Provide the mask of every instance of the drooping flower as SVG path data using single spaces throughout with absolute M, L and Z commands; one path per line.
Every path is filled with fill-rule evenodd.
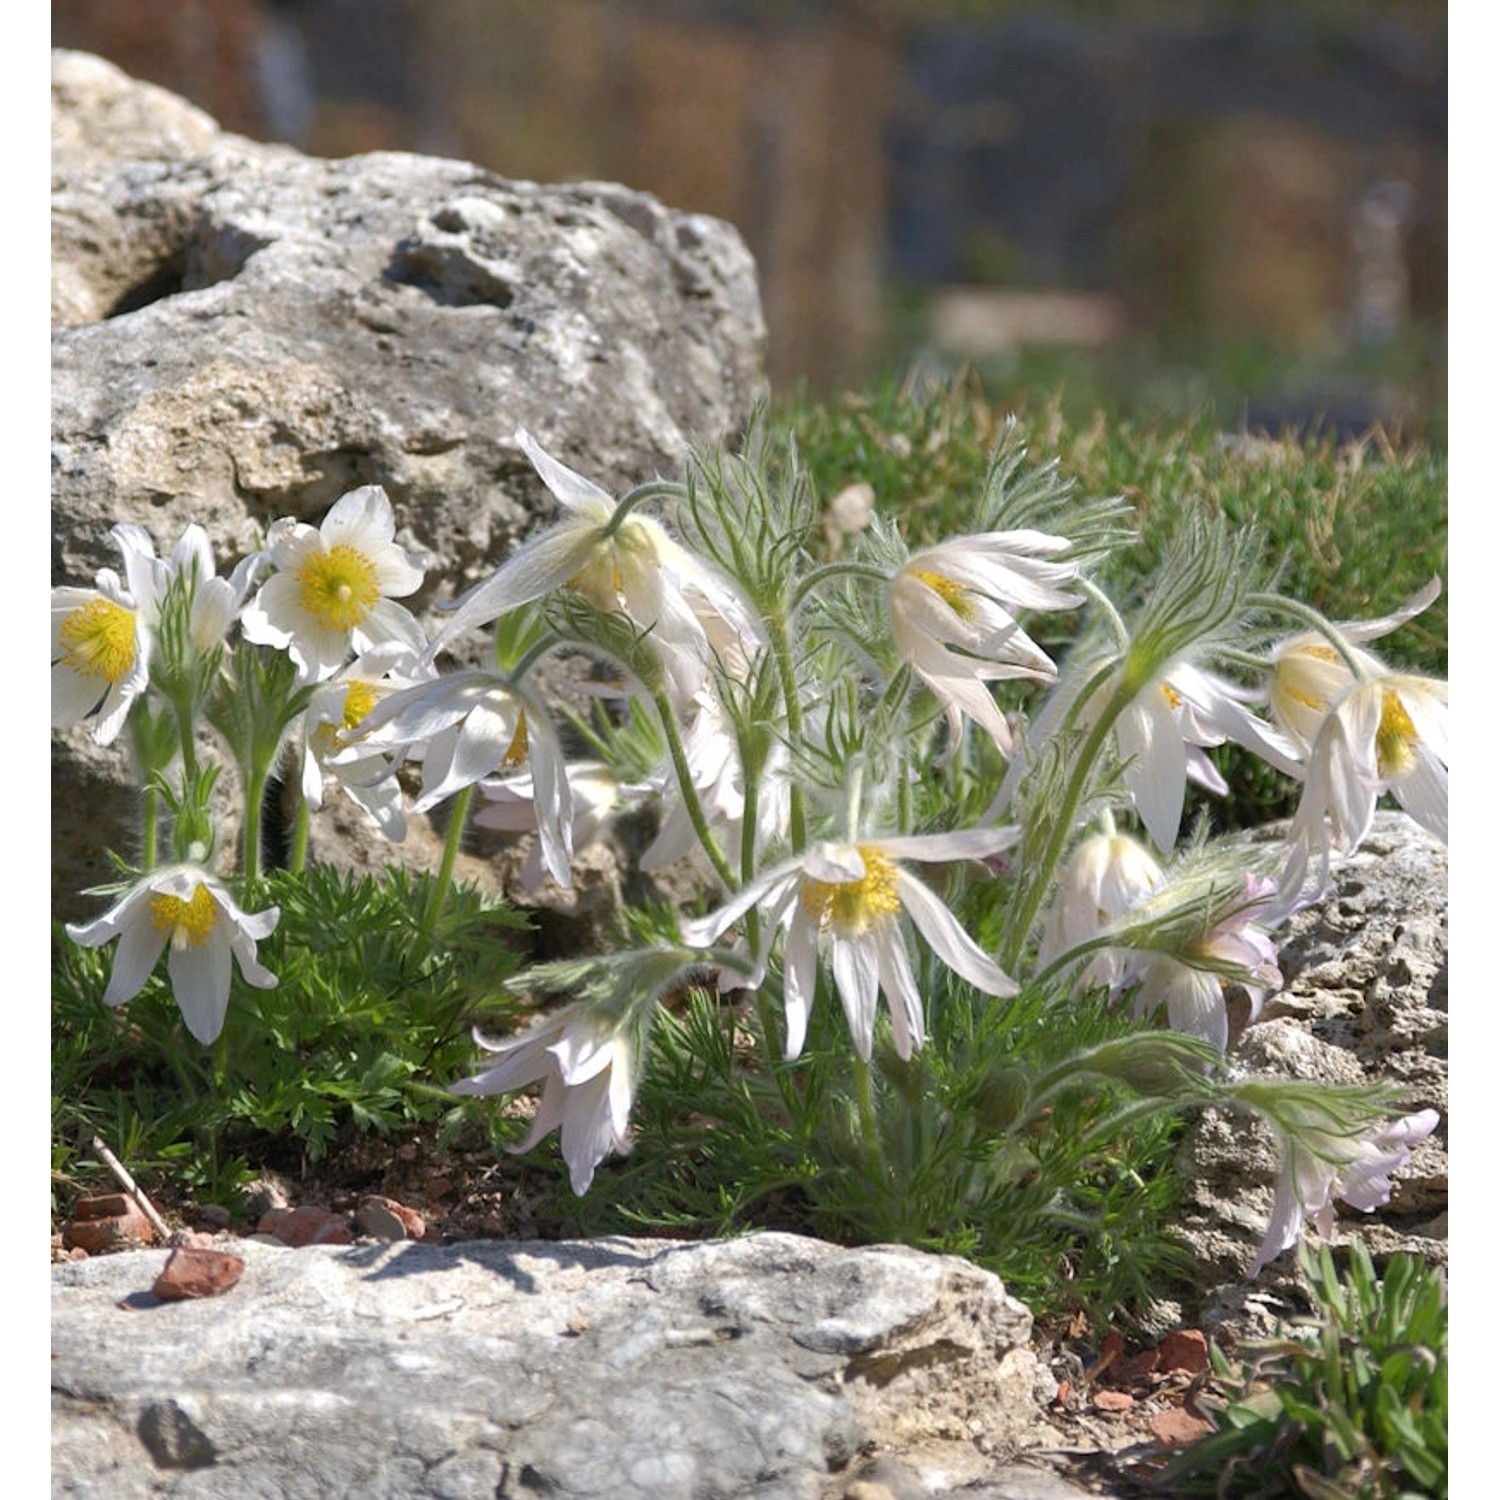
M 718 636 L 729 643 L 757 639 L 760 626 L 733 586 L 672 538 L 656 519 L 633 509 L 617 522 L 618 502 L 598 485 L 551 457 L 523 428 L 515 437 L 564 513 L 547 531 L 520 546 L 494 573 L 457 600 L 453 613 L 429 647 L 429 658 L 461 635 L 519 606 L 567 588 L 604 613 L 621 613 L 639 630 L 648 634 L 679 697 L 690 697 L 702 684 Z
M 598 762 L 574 762 L 565 769 L 572 800 L 571 850 L 576 855 L 598 839 L 618 809 L 648 794 L 646 787 L 622 786 L 608 767 Z M 472 818 L 474 825 L 514 833 L 537 832 L 539 825 L 536 784 L 531 770 L 503 777 L 482 779 L 477 785 L 486 803 Z M 531 847 L 520 873 L 521 886 L 530 894 L 538 891 L 544 875 L 542 842 L 539 837 Z
M 1429 1108 L 1385 1123 L 1374 1130 L 1350 1131 L 1339 1121 L 1332 1100 L 1305 1097 L 1289 1112 L 1285 1106 L 1263 1112 L 1277 1139 L 1281 1159 L 1267 1231 L 1248 1273 L 1253 1278 L 1278 1255 L 1296 1243 L 1305 1220 L 1311 1219 L 1318 1234 L 1327 1239 L 1333 1231 L 1335 1196 L 1359 1211 L 1369 1212 L 1389 1201 L 1393 1175 L 1407 1164 L 1414 1148 L 1431 1134 L 1440 1120 L 1437 1111 Z
M 281 913 L 274 906 L 255 914 L 244 913 L 218 879 L 196 865 L 182 864 L 156 870 L 137 883 L 114 907 L 91 923 L 67 925 L 68 936 L 84 947 L 97 947 L 119 936 L 120 941 L 103 1003 L 117 1007 L 139 994 L 165 947 L 168 951 L 168 974 L 175 999 L 191 1034 L 204 1044 L 213 1043 L 222 1029 L 229 997 L 232 958 L 237 961 L 245 981 L 258 988 L 274 988 L 277 979 L 258 962 L 256 943 L 274 929 Z
M 1019 626 L 1014 613 L 1017 609 L 1071 609 L 1082 602 L 1082 595 L 1063 587 L 1078 576 L 1077 564 L 1049 561 L 1048 556 L 1070 546 L 1066 538 L 1022 529 L 957 538 L 913 553 L 894 573 L 890 587 L 892 633 L 900 655 L 927 684 L 946 713 L 950 745 L 957 745 L 965 715 L 983 727 L 1006 755 L 1013 747 L 1010 728 L 986 685 L 992 681 L 1017 678 L 1049 680 L 1056 676 L 1056 666 Z
M 539 839 L 546 870 L 561 887 L 571 887 L 573 803 L 562 751 L 547 709 L 529 688 L 497 674 L 476 669 L 451 673 L 396 692 L 374 706 L 348 735 L 348 746 L 331 758 L 331 765 L 349 764 L 374 752 L 399 760 L 418 759 L 422 762 L 422 789 L 411 810 L 422 813 L 487 776 L 530 768 Z
M 122 552 L 126 573 L 125 582 L 112 569 L 100 569 L 92 589 L 64 586 L 51 590 L 51 691 L 53 728 L 67 728 L 93 716 L 93 738 L 103 746 L 117 738 L 133 702 L 149 685 L 150 631 L 142 600 L 152 592 L 154 552 L 149 538 L 140 527 L 117 525 L 111 532 Z
M 629 1149 L 628 1122 L 635 1089 L 638 1061 L 627 1030 L 608 1021 L 593 1007 L 577 1003 L 561 1009 L 518 1036 L 494 1044 L 479 1037 L 481 1046 L 501 1059 L 492 1068 L 451 1085 L 454 1093 L 481 1096 L 510 1092 L 540 1081 L 544 1087 L 530 1131 L 523 1142 L 509 1149 L 520 1153 L 530 1149 L 553 1130 L 560 1128 L 561 1147 L 575 1195 L 586 1193 L 599 1163 L 609 1152 L 624 1153 Z
M 331 776 L 392 842 L 401 842 L 407 833 L 402 791 L 395 773 L 401 756 L 375 751 L 362 755 L 352 736 L 377 705 L 386 698 L 433 676 L 432 670 L 421 668 L 413 651 L 400 643 L 387 643 L 364 653 L 313 691 L 303 721 L 302 795 L 311 809 L 322 807 L 325 776 Z
M 391 640 L 420 653 L 426 645 L 425 636 L 412 614 L 393 600 L 411 594 L 422 584 L 423 567 L 394 540 L 396 519 L 383 488 L 369 484 L 344 495 L 333 505 L 319 528 L 283 517 L 271 525 L 265 554 L 276 570 L 242 612 L 242 629 L 247 640 L 289 651 L 303 683 L 326 678 L 343 666 L 351 651 L 361 652 Z
M 1101 931 L 1139 905 L 1161 886 L 1164 876 L 1161 866 L 1141 844 L 1125 835 L 1099 833 L 1082 841 L 1065 867 L 1045 922 L 1038 957 L 1039 966 L 1045 968 L 1074 948 L 1098 938 Z M 1141 957 L 1128 948 L 1110 947 L 1095 952 L 1079 977 L 1085 985 L 1107 986 L 1115 995 L 1140 976 Z
M 1282 986 L 1275 946 L 1258 919 L 1265 915 L 1277 888 L 1272 881 L 1247 873 L 1243 890 L 1213 919 L 1208 929 L 1174 951 L 1138 949 L 1139 983 L 1133 1002 L 1134 1015 L 1145 1018 L 1164 1006 L 1171 1029 L 1206 1040 L 1222 1052 L 1228 1047 L 1229 1031 L 1224 985 L 1232 982 L 1244 988 L 1251 1001 L 1250 1021 L 1256 1019 L 1266 996 Z
M 1017 985 L 977 946 L 936 894 L 900 866 L 900 860 L 945 861 L 988 857 L 1014 844 L 1020 832 L 1012 827 L 862 841 L 858 844 L 821 842 L 751 881 L 715 914 L 683 925 L 684 940 L 692 946 L 709 946 L 753 906 L 765 917 L 766 945 L 779 927 L 786 930 L 784 986 L 788 1060 L 800 1055 L 816 987 L 818 953 L 826 949 L 856 1050 L 867 1061 L 871 1055 L 878 996 L 885 993 L 897 1054 L 906 1059 L 924 1043 L 924 1017 L 900 916 L 904 912 L 939 958 L 966 980 L 987 993 L 1001 997 L 1017 994 Z
M 1305 752 L 1310 750 L 1331 710 L 1355 684 L 1355 675 L 1347 661 L 1321 634 L 1305 633 L 1288 638 L 1274 650 L 1269 693 L 1271 710 L 1277 722 Z M 1430 606 L 1441 590 L 1440 580 L 1436 577 L 1392 614 L 1375 620 L 1340 623 L 1336 628 L 1346 643 L 1370 641 L 1391 633 Z M 1350 644 L 1347 651 L 1367 679 L 1385 675 L 1385 665 L 1373 654 Z
M 1288 835 L 1289 859 L 1281 881 L 1284 902 L 1299 902 L 1310 864 L 1318 861 L 1318 891 L 1327 888 L 1332 853 L 1346 853 L 1359 846 L 1369 831 L 1379 795 L 1389 790 L 1410 816 L 1437 838 L 1447 841 L 1447 683 L 1407 674 L 1383 674 L 1351 686 L 1324 719 L 1308 754 L 1303 792 Z

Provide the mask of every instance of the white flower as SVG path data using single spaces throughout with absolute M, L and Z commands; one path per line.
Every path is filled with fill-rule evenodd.
M 456 792 L 492 774 L 530 767 L 540 844 L 547 871 L 561 887 L 570 888 L 573 805 L 560 744 L 545 708 L 530 690 L 493 673 L 475 669 L 445 675 L 395 693 L 378 703 L 348 735 L 348 747 L 330 758 L 331 765 L 348 764 L 375 751 L 400 759 L 422 760 L 422 789 L 411 810 L 424 813 Z
M 1290 1131 L 1272 1115 L 1268 1116 L 1281 1149 L 1281 1165 L 1276 1184 L 1271 1216 L 1265 1236 L 1248 1273 L 1253 1279 L 1276 1256 L 1297 1242 L 1304 1219 L 1311 1218 L 1320 1236 L 1329 1238 L 1334 1223 L 1333 1197 L 1367 1213 L 1389 1201 L 1393 1174 L 1405 1166 L 1414 1147 L 1431 1134 L 1441 1118 L 1435 1110 L 1426 1109 L 1390 1122 L 1372 1133 L 1352 1136 L 1303 1118 Z
M 547 454 L 524 429 L 515 438 L 564 512 L 558 523 L 517 549 L 495 573 L 457 600 L 452 617 L 432 641 L 429 658 L 461 634 L 526 603 L 568 588 L 604 613 L 621 612 L 640 630 L 649 633 L 678 696 L 690 696 L 700 686 L 717 644 L 759 639 L 759 626 L 742 599 L 728 582 L 674 540 L 655 519 L 632 510 L 615 526 L 618 503 L 606 491 Z
M 622 802 L 632 802 L 647 794 L 647 788 L 621 785 L 607 766 L 596 762 L 573 762 L 565 768 L 572 801 L 571 849 L 575 855 L 599 838 Z M 508 777 L 483 779 L 477 784 L 487 803 L 471 819 L 475 825 L 507 832 L 526 833 L 537 832 L 540 819 L 534 775 L 528 770 Z M 521 887 L 534 895 L 544 876 L 542 840 L 536 839 L 521 870 Z
M 164 947 L 169 947 L 168 972 L 173 992 L 189 1031 L 202 1043 L 213 1043 L 222 1029 L 228 1003 L 232 957 L 237 960 L 245 981 L 258 988 L 274 987 L 277 979 L 256 960 L 256 944 L 273 930 L 281 914 L 276 906 L 254 914 L 244 913 L 214 876 L 195 865 L 183 864 L 152 871 L 105 914 L 91 923 L 67 926 L 70 938 L 88 948 L 121 938 L 103 1002 L 114 1007 L 134 998 L 145 984 Z
M 1145 686 L 1118 717 L 1114 729 L 1117 750 L 1124 764 L 1124 782 L 1155 848 L 1168 853 L 1176 843 L 1189 778 L 1220 796 L 1229 789 L 1204 750 L 1232 739 L 1291 775 L 1297 772 L 1294 747 L 1243 705 L 1253 696 L 1247 690 L 1185 662 L 1177 662 Z
M 277 570 L 242 613 L 242 627 L 246 640 L 287 650 L 304 682 L 326 678 L 342 666 L 352 650 L 362 651 L 391 640 L 421 653 L 427 642 L 415 618 L 392 599 L 409 595 L 422 585 L 423 568 L 394 541 L 395 517 L 383 488 L 370 484 L 345 494 L 331 508 L 319 529 L 284 517 L 271 526 L 265 554 Z
M 141 527 L 124 523 L 113 529 L 120 537 L 128 536 L 140 562 L 142 577 L 138 598 L 150 629 L 157 630 L 166 598 L 176 582 L 192 590 L 188 645 L 202 657 L 222 644 L 256 578 L 267 562 L 260 552 L 242 560 L 227 579 L 218 577 L 207 533 L 198 524 L 187 525 L 168 559 L 156 559 L 150 535 Z
M 1314 856 L 1320 861 L 1319 890 L 1328 885 L 1331 852 L 1345 853 L 1357 847 L 1368 833 L 1379 796 L 1389 790 L 1412 818 L 1436 837 L 1447 842 L 1447 683 L 1406 674 L 1385 674 L 1353 685 L 1325 717 L 1308 754 L 1303 792 L 1288 835 L 1290 854 L 1281 882 L 1284 902 L 1296 902 Z
M 1272 715 L 1305 753 L 1310 749 L 1331 710 L 1356 683 L 1349 664 L 1322 635 L 1304 632 L 1285 641 L 1276 648 L 1269 692 Z M 1376 620 L 1341 623 L 1336 630 L 1348 642 L 1364 642 L 1389 634 L 1430 606 L 1440 593 L 1441 581 L 1435 578 L 1391 615 Z M 1349 652 L 1367 679 L 1383 675 L 1387 669 L 1376 656 L 1350 645 Z
M 154 555 L 150 540 L 141 528 L 121 525 L 111 529 L 125 559 L 126 583 L 110 568 L 98 571 L 93 589 L 63 586 L 51 590 L 51 691 L 53 728 L 66 728 L 94 715 L 93 739 L 105 746 L 116 738 L 134 701 L 149 683 L 150 635 L 147 614 L 141 600 L 152 592 Z
M 684 940 L 691 946 L 709 946 L 754 905 L 766 916 L 766 947 L 778 926 L 787 929 L 784 982 L 788 1060 L 800 1055 L 815 991 L 819 948 L 826 946 L 843 1008 L 860 1057 L 870 1058 L 878 994 L 886 995 L 897 1055 L 907 1058 L 924 1043 L 923 1012 L 898 914 L 905 912 L 937 955 L 961 977 L 996 997 L 1015 995 L 1018 987 L 974 942 L 931 890 L 899 866 L 898 859 L 941 861 L 989 857 L 1015 843 L 1018 829 L 1003 828 L 863 841 L 858 845 L 824 842 L 762 874 L 706 919 L 683 924 Z
M 962 537 L 914 552 L 893 576 L 890 589 L 892 632 L 898 651 L 932 690 L 946 714 L 950 745 L 957 745 L 965 715 L 986 729 L 1004 754 L 1012 751 L 1012 733 L 986 685 L 990 681 L 1023 677 L 1049 681 L 1057 675 L 1055 665 L 1019 626 L 1012 612 L 1018 608 L 1061 609 L 1076 607 L 1083 597 L 1060 586 L 1078 576 L 1077 564 L 1046 561 L 1044 555 L 1067 549 L 1068 540 L 1036 531 L 1020 530 Z
M 1267 994 L 1281 987 L 1282 979 L 1273 942 L 1256 919 L 1265 913 L 1276 886 L 1260 877 L 1247 874 L 1243 891 L 1203 934 L 1184 945 L 1178 952 L 1144 951 L 1140 953 L 1140 983 L 1134 999 L 1133 1014 L 1145 1018 L 1164 1006 L 1171 1029 L 1209 1042 L 1223 1052 L 1228 1046 L 1228 1016 L 1224 993 L 1225 981 L 1242 985 L 1251 1000 L 1250 1020 L 1254 1021 Z
M 629 1146 L 627 1126 L 635 1088 L 636 1057 L 624 1032 L 598 1016 L 590 1007 L 579 1004 L 563 1008 L 522 1034 L 497 1044 L 478 1038 L 483 1047 L 502 1059 L 489 1070 L 451 1085 L 455 1093 L 480 1096 L 509 1092 L 541 1081 L 543 1091 L 531 1129 L 525 1141 L 509 1149 L 518 1152 L 529 1150 L 552 1130 L 561 1126 L 561 1147 L 575 1195 L 587 1192 L 598 1164 L 609 1152 L 625 1153 Z
M 410 648 L 391 642 L 363 654 L 312 692 L 303 723 L 302 793 L 310 809 L 322 807 L 325 773 L 334 779 L 392 842 L 401 842 L 407 833 L 402 793 L 394 772 L 401 758 L 376 751 L 364 755 L 351 737 L 380 701 L 435 674 L 420 668 Z M 344 759 L 344 752 L 353 750 L 352 757 Z
M 1073 949 L 1098 937 L 1102 930 L 1137 906 L 1161 886 L 1164 878 L 1161 866 L 1141 844 L 1124 835 L 1098 834 L 1082 841 L 1063 872 L 1045 923 L 1037 961 L 1043 968 Z M 1112 947 L 1097 951 L 1079 976 L 1085 985 L 1106 986 L 1115 994 L 1139 977 L 1141 957 L 1127 948 Z

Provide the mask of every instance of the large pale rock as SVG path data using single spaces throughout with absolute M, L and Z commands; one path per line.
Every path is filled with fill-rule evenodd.
M 844 1491 L 866 1449 L 907 1458 L 899 1473 L 926 1476 L 912 1493 L 941 1493 L 1056 1435 L 1040 1419 L 1056 1387 L 1027 1348 L 1031 1318 L 994 1277 L 957 1259 L 891 1247 L 848 1251 L 792 1235 L 765 1234 L 719 1243 L 610 1239 L 595 1242 L 283 1249 L 246 1241 L 242 1281 L 222 1298 L 162 1304 L 149 1293 L 167 1252 L 128 1253 L 59 1267 L 53 1273 L 54 1496 L 277 1496 L 281 1499 L 569 1496 L 622 1500 L 704 1500 L 708 1497 L 812 1497 Z M 1031 1493 L 1059 1494 L 1039 1477 Z
M 1447 850 L 1403 813 L 1382 811 L 1359 851 L 1334 866 L 1334 891 L 1295 916 L 1279 935 L 1284 989 L 1267 1002 L 1260 1022 L 1248 1028 L 1230 1055 L 1230 1068 L 1241 1075 L 1294 1077 L 1336 1084 L 1386 1084 L 1405 1092 L 1407 1111 L 1431 1107 L 1443 1117 L 1433 1135 L 1417 1146 L 1407 1167 L 1395 1177 L 1390 1205 L 1367 1215 L 1337 1202 L 1336 1244 L 1361 1237 L 1377 1260 L 1400 1249 L 1444 1265 L 1447 1259 Z M 1243 1279 L 1270 1217 L 1276 1156 L 1268 1129 L 1241 1115 L 1209 1110 L 1184 1139 L 1181 1162 L 1189 1196 L 1177 1219 L 1193 1262 L 1194 1293 L 1188 1300 L 1188 1317 L 1230 1332 L 1264 1334 L 1290 1309 L 1285 1297 L 1295 1283 L 1294 1255 L 1287 1251 L 1252 1284 Z M 1256 836 L 1269 841 L 1285 830 L 1271 826 Z
M 508 181 L 473 164 L 391 152 L 327 161 L 227 134 L 194 107 L 87 54 L 53 53 L 53 582 L 89 583 L 99 566 L 119 566 L 107 529 L 120 519 L 143 523 L 165 550 L 189 522 L 204 524 L 224 564 L 254 548 L 265 525 L 282 513 L 315 521 L 344 490 L 379 482 L 393 498 L 401 540 L 430 555 L 429 582 L 412 602 L 419 611 L 489 571 L 552 504 L 512 437 L 518 424 L 607 488 L 677 471 L 688 445 L 733 434 L 762 390 L 765 331 L 752 259 L 735 229 L 716 219 L 670 210 L 648 195 L 605 182 L 550 186 Z M 75 732 L 60 748 L 54 834 L 55 897 L 76 912 L 70 893 L 108 873 L 100 846 L 128 847 L 118 758 L 88 755 Z

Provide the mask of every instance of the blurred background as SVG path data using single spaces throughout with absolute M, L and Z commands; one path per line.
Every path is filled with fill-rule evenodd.
M 1434 0 L 1177 0 L 821 0 L 115 0 L 52 0 L 52 44 L 92 51 L 199 104 L 229 129 L 329 157 L 393 148 L 467 158 L 514 179 L 614 179 L 736 224 L 757 257 L 769 331 L 772 386 L 824 394 L 891 376 L 973 369 L 996 401 L 1049 390 L 1072 412 L 1187 414 L 1212 405 L 1225 426 L 1363 429 L 1376 422 L 1404 435 L 1446 439 L 1447 253 L 1447 11 Z

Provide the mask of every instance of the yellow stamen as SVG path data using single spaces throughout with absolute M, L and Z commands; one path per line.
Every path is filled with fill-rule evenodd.
M 516 731 L 501 763 L 503 768 L 514 768 L 525 764 L 528 756 L 529 746 L 527 722 L 524 710 L 519 713 Z
M 153 925 L 160 931 L 167 932 L 174 947 L 200 947 L 213 930 L 218 918 L 217 906 L 205 885 L 199 883 L 188 901 L 169 894 L 156 895 L 150 902 L 150 914 Z
M 300 600 L 304 609 L 324 628 L 344 632 L 361 624 L 380 596 L 375 565 L 365 554 L 348 544 L 336 544 L 325 552 L 315 553 L 303 563 L 298 573 Z
M 352 729 L 370 713 L 379 700 L 380 694 L 374 684 L 363 680 L 350 680 L 347 685 L 343 709 L 342 724 L 345 729 Z
M 1182 703 L 1181 696 L 1170 683 L 1163 681 L 1158 684 L 1160 692 L 1170 708 L 1176 710 Z
M 897 885 L 897 868 L 893 861 L 872 846 L 860 845 L 859 850 L 866 871 L 860 879 L 842 882 L 824 882 L 804 876 L 799 891 L 803 911 L 818 922 L 821 931 L 831 930 L 838 936 L 846 938 L 861 936 L 878 919 L 894 914 L 900 907 Z
M 976 613 L 975 605 L 966 587 L 945 575 L 926 569 L 913 569 L 911 575 L 936 593 L 962 620 L 970 621 Z
M 1319 643 L 1307 643 L 1287 652 L 1278 663 L 1273 679 L 1273 693 L 1320 713 L 1327 710 L 1328 704 L 1324 697 L 1314 693 L 1299 670 L 1298 659 L 1303 657 L 1330 664 L 1337 664 L 1341 659 L 1332 647 Z
M 98 678 L 111 685 L 118 683 L 132 670 L 136 657 L 135 616 L 133 610 L 100 595 L 70 612 L 60 626 L 61 661 L 81 676 Z
M 1377 767 L 1383 781 L 1401 780 L 1415 767 L 1419 736 L 1398 694 L 1388 688 L 1382 691 L 1381 715 L 1376 734 Z

